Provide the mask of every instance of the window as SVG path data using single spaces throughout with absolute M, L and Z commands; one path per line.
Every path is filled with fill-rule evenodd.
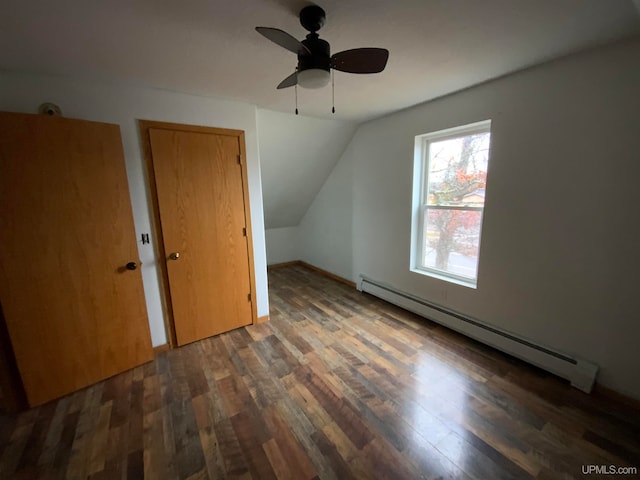
M 416 154 L 414 174 L 414 208 L 412 262 L 412 270 L 476 288 L 477 276 L 490 144 L 490 120 L 422 135 L 416 137 Z

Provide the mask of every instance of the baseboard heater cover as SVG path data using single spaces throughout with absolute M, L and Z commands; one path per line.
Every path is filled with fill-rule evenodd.
M 368 293 L 486 344 L 570 381 L 571 385 L 587 393 L 591 393 L 598 371 L 598 366 L 590 362 L 538 344 L 532 341 L 429 301 L 425 300 L 363 275 L 361 275 L 357 287 L 360 291 Z

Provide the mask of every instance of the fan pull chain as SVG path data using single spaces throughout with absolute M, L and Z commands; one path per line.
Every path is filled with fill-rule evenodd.
M 335 114 L 335 92 L 334 73 L 334 69 L 331 69 L 332 81 L 332 113 Z
M 295 90 L 295 114 L 297 115 L 299 114 L 298 107 L 298 100 L 297 87 L 297 83 L 294 88 Z

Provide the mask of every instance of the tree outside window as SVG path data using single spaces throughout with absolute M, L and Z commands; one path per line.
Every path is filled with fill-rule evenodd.
M 490 138 L 490 122 L 472 125 L 422 136 L 422 181 L 419 250 L 416 268 L 476 284 L 482 221 L 486 188 Z

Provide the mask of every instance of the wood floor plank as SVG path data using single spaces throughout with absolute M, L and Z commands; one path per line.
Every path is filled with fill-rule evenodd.
M 239 442 L 248 464 L 251 474 L 253 478 L 276 479 L 275 474 L 262 446 L 264 442 L 261 442 L 259 438 L 255 435 L 256 431 L 255 425 L 248 413 L 244 412 L 240 412 L 230 419 Z
M 337 424 L 331 422 L 322 429 L 322 432 L 327 439 L 334 447 L 341 460 L 347 465 L 351 476 L 355 478 L 370 478 L 374 473 L 370 465 L 366 461 L 364 454 L 351 440 Z
M 516 479 L 579 479 L 583 464 L 640 467 L 640 411 L 614 398 L 584 395 L 556 377 L 371 296 L 320 275 L 298 264 L 269 271 L 270 321 L 229 332 L 158 354 L 152 362 L 46 405 L 18 414 L 0 414 L 0 479 L 175 480 L 291 478 L 296 479 L 436 479 L 463 480 Z
M 199 430 L 199 435 L 202 446 L 202 450 L 204 455 L 207 468 L 208 478 L 224 478 L 224 459 L 220 450 L 217 437 L 213 426 L 208 426 Z
M 309 420 L 315 429 L 321 429 L 333 421 L 331 416 L 329 414 L 322 406 L 317 399 L 305 386 L 300 384 L 294 377 L 288 390 L 288 394 L 292 400 L 296 403 L 299 408 L 304 410 L 305 417 Z
M 65 478 L 67 469 L 72 451 L 72 445 L 75 437 L 80 415 L 80 411 L 75 411 L 65 416 L 63 429 L 58 442 L 52 462 L 46 465 L 42 464 L 43 469 L 49 467 L 58 473 L 60 478 Z
M 110 429 L 107 444 L 106 458 L 104 468 L 102 471 L 95 475 L 95 478 L 102 479 L 122 479 L 126 478 L 128 457 L 127 453 L 128 447 L 128 429 L 126 424 Z
M 96 428 L 99 417 L 100 406 L 103 392 L 103 384 L 101 383 L 88 388 L 86 393 L 84 406 L 79 417 L 74 439 L 70 449 L 71 453 L 67 470 L 66 475 L 71 478 L 86 478 L 88 474 L 91 450 L 97 429 Z
M 313 417 L 304 406 L 299 406 L 292 398 L 287 395 L 277 402 L 276 407 L 277 412 L 282 418 L 294 437 L 304 450 L 309 460 L 317 471 L 320 478 L 332 479 L 341 477 L 336 477 L 336 473 L 333 462 L 328 461 L 322 450 L 315 440 L 318 436 L 319 431 L 312 422 Z
M 34 423 L 27 442 L 24 448 L 23 454 L 18 465 L 18 470 L 37 464 L 40 456 L 43 452 L 47 435 L 56 410 L 56 405 L 51 402 L 43 406 L 38 409 L 38 415 Z
M 21 458 L 24 454 L 24 449 L 29 440 L 29 437 L 33 429 L 33 424 L 29 424 L 19 426 L 15 429 L 0 459 L 0 478 L 10 478 L 15 475 Z
M 294 473 L 290 467 L 287 461 L 281 452 L 279 446 L 273 438 L 263 444 L 263 448 L 273 470 L 275 477 L 279 479 L 283 479 L 310 478 Z
M 312 479 L 317 473 L 305 452 L 303 448 L 297 440 L 286 423 L 281 417 L 279 412 L 273 405 L 264 409 L 262 413 L 273 440 L 277 446 L 280 453 L 286 460 L 289 466 L 289 470 L 298 478 Z
M 111 415 L 112 402 L 108 402 L 100 406 L 97 421 L 95 425 L 95 433 L 92 439 L 89 463 L 87 473 L 89 476 L 103 470 L 106 458 L 106 449 L 108 440 L 110 415 Z
M 70 397 L 65 397 L 57 402 L 53 402 L 50 404 L 55 405 L 55 410 L 47 431 L 41 453 L 36 462 L 40 465 L 51 465 L 53 461 L 58 444 L 59 444 L 65 423 L 64 423 L 70 401 Z
M 251 478 L 249 471 L 249 466 L 235 432 L 234 428 L 230 419 L 226 419 L 216 424 L 215 429 L 219 443 L 220 449 L 224 459 L 224 468 L 226 475 L 235 478 L 242 478 L 244 477 Z
M 161 476 L 166 475 L 168 458 L 164 455 L 161 413 L 158 409 L 145 414 L 143 420 L 143 468 L 145 477 L 152 478 L 164 478 Z
M 406 458 L 402 455 L 390 445 L 383 436 L 378 436 L 371 441 L 364 449 L 364 455 L 371 466 L 371 477 L 383 479 L 404 479 L 409 480 L 421 477 L 419 472 L 416 468 L 414 463 L 406 461 Z
M 127 417 L 128 419 L 128 433 L 129 453 L 139 451 L 143 443 L 143 430 L 144 414 L 143 410 L 144 404 L 144 395 L 143 393 L 144 381 L 142 377 L 131 382 L 130 404 Z
M 455 432 L 453 432 L 435 446 L 436 448 L 470 476 L 483 479 L 496 478 L 507 480 L 522 480 L 534 478 L 501 455 L 498 455 L 470 433 L 464 437 Z
M 356 472 L 352 470 L 350 466 L 340 454 L 335 444 L 326 436 L 322 430 L 317 430 L 312 436 L 313 441 L 317 446 L 323 457 L 323 459 L 328 465 L 335 478 L 342 480 L 356 478 Z M 329 478 L 324 475 L 320 478 Z
M 357 411 L 350 402 L 332 392 L 325 381 L 318 375 L 305 366 L 300 366 L 295 371 L 295 375 L 298 381 L 306 387 L 317 400 L 318 402 L 349 438 L 358 449 L 363 448 L 368 442 L 372 440 L 373 436 L 369 429 L 360 417 Z
M 180 479 L 185 479 L 205 469 L 206 465 L 193 409 L 191 401 L 186 399 L 172 404 L 171 412 L 174 438 L 175 444 L 175 453 L 172 459 Z

